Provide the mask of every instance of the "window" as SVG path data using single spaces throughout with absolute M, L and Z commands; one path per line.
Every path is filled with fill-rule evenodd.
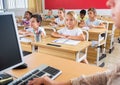
M 27 0 L 7 0 L 8 8 L 9 9 L 22 8 L 27 8 L 28 7 L 27 3 L 28 5 L 27 1 L 28 2 Z
M 8 9 L 12 9 L 15 8 L 15 0 L 9 0 L 7 1 L 8 7 Z
M 0 0 L 0 10 L 3 9 L 3 4 L 2 0 Z

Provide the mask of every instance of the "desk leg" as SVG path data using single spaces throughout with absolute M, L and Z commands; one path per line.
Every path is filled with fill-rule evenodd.
M 120 43 L 120 37 L 118 37 L 118 43 Z
M 101 61 L 106 57 L 106 53 L 105 50 L 106 52 L 105 46 L 106 48 L 106 40 L 107 36 L 107 33 L 105 33 L 106 35 L 104 36 L 105 38 L 104 37 L 105 42 L 103 44 L 99 43 L 101 42 L 100 37 L 101 39 L 101 34 L 99 34 L 98 42 L 97 53 L 97 66 L 102 66 L 103 67 L 105 63 L 103 62 L 105 61 Z M 103 45 L 104 46 L 102 51 L 101 52 L 102 46 Z
M 80 51 L 76 53 L 76 62 L 81 62 L 81 61 L 87 64 L 88 64 L 87 55 L 87 47 L 85 50 L 85 53 L 80 52 Z
M 79 61 L 80 52 L 77 52 L 76 55 L 76 62 L 80 62 Z
M 32 53 L 35 52 L 35 45 L 32 45 Z

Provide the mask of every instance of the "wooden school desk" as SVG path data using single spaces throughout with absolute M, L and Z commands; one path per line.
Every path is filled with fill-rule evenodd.
M 32 46 L 31 42 L 19 42 L 21 43 L 21 47 L 23 51 L 32 52 Z
M 109 52 L 110 54 L 114 49 L 114 39 L 115 29 L 114 22 L 112 21 L 107 21 L 108 27 L 108 32 L 106 44 L 106 48 Z
M 33 47 L 31 43 L 34 41 L 34 37 L 30 36 L 32 37 L 24 37 L 25 39 L 25 41 L 21 41 L 20 44 L 21 42 L 21 47 L 23 51 L 32 52 L 33 49 L 31 48 Z
M 89 40 L 92 41 L 97 41 L 97 44 L 93 47 L 89 47 L 88 50 L 88 58 L 91 62 L 91 59 L 93 64 L 94 59 L 96 61 L 97 65 L 97 66 L 101 66 L 102 64 L 102 67 L 104 62 L 98 62 L 102 59 L 103 59 L 104 56 L 106 56 L 105 53 L 106 41 L 107 33 L 107 29 L 103 28 L 97 29 L 98 28 L 93 28 L 89 30 L 88 29 L 89 35 Z M 101 54 L 101 50 L 100 46 L 103 46 L 103 50 Z M 104 36 L 104 40 L 103 37 L 101 35 L 104 33 L 105 34 Z
M 93 28 L 89 30 L 88 29 L 89 35 L 89 40 L 98 40 L 99 39 L 99 35 L 106 32 L 107 30 L 108 29 L 100 28 Z
M 79 54 L 79 52 L 83 50 L 92 44 L 90 43 L 92 42 L 84 41 L 79 41 L 81 42 L 76 45 L 71 45 L 63 44 L 53 43 L 52 41 L 58 38 L 49 37 L 47 38 L 41 40 L 43 41 L 39 42 L 35 42 L 31 43 L 35 46 L 38 46 L 38 52 L 43 53 L 44 53 L 56 56 L 69 59 L 78 61 L 76 59 Z M 61 47 L 54 46 L 48 45 L 47 46 L 48 43 L 60 45 Z
M 62 74 L 54 80 L 60 81 L 64 81 L 69 80 L 73 78 L 78 77 L 82 75 L 89 75 L 94 74 L 96 73 L 105 71 L 107 69 L 97 67 L 95 66 L 90 65 L 81 63 L 78 63 L 70 60 L 57 57 L 45 54 L 39 53 L 34 53 L 29 55 L 25 57 L 24 58 L 26 64 L 27 62 L 28 68 L 26 69 L 16 70 L 12 70 L 8 71 L 8 73 L 19 78 L 19 77 L 23 75 L 29 71 L 30 71 L 35 68 L 41 65 L 42 64 L 50 65 L 50 66 L 60 69 L 62 72 Z
M 16 27 L 18 27 L 18 30 L 24 30 L 24 25 L 20 25 Z

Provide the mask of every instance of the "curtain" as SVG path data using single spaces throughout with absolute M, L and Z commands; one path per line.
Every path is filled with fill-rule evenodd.
M 28 0 L 28 10 L 32 12 L 33 13 L 39 13 L 37 14 L 42 13 L 43 9 L 42 11 L 42 0 Z

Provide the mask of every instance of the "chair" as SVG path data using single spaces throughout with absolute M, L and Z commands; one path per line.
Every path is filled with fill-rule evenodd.
M 87 57 L 87 52 L 88 48 L 85 48 L 85 50 L 81 52 L 79 52 L 77 53 L 76 62 L 80 62 L 83 61 L 87 64 L 88 64 Z M 89 34 L 88 31 L 84 30 L 82 30 L 85 35 L 85 39 L 87 42 L 89 38 Z

